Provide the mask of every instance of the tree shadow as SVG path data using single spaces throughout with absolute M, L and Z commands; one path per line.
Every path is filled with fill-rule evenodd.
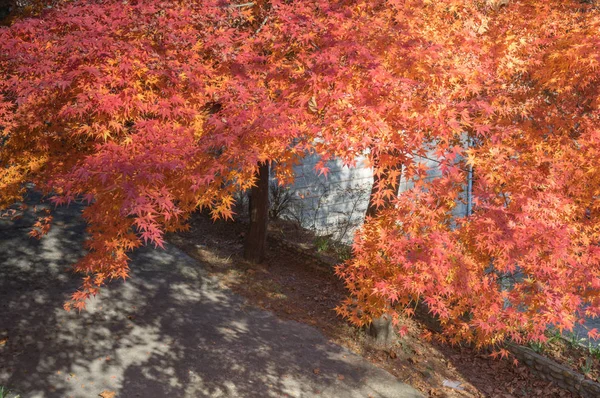
M 133 255 L 131 278 L 124 282 L 114 281 L 89 302 L 87 310 L 80 313 L 63 311 L 62 304 L 80 283 L 80 277 L 63 271 L 82 255 L 81 244 L 84 238 L 84 226 L 80 218 L 81 207 L 59 208 L 54 216 L 58 223 L 41 242 L 29 238 L 27 229 L 14 222 L 0 224 L 0 309 L 0 335 L 10 338 L 0 349 L 0 383 L 28 397 L 94 397 L 104 390 L 115 391 L 119 397 L 164 397 L 270 396 L 411 397 L 419 395 L 387 373 L 369 364 L 359 357 L 330 342 L 315 329 L 300 323 L 279 320 L 273 314 L 248 306 L 242 298 L 219 286 L 218 280 L 209 276 L 200 264 L 170 245 L 165 252 L 144 248 Z

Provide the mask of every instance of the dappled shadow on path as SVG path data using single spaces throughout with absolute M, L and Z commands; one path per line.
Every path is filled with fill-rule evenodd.
M 40 242 L 27 238 L 27 230 L 4 225 L 0 229 L 0 309 L 0 333 L 10 339 L 0 350 L 0 385 L 8 386 L 26 397 L 92 397 L 104 390 L 116 391 L 118 397 L 199 397 L 236 396 L 253 397 L 316 396 L 416 396 L 388 374 L 372 366 L 338 346 L 331 344 L 313 328 L 299 323 L 279 320 L 269 313 L 247 306 L 243 299 L 220 287 L 217 280 L 207 275 L 199 263 L 170 246 L 164 251 L 142 249 L 134 255 L 131 278 L 125 282 L 115 281 L 88 304 L 88 311 L 67 313 L 60 307 L 81 280 L 76 276 L 63 271 L 82 254 L 83 226 L 78 216 L 81 209 L 76 206 L 58 211 L 59 226 Z

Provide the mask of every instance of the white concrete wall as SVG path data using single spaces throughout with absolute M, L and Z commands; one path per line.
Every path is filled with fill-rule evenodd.
M 331 161 L 326 164 L 330 171 L 327 176 L 319 175 L 314 168 L 319 159 L 317 156 L 308 156 L 301 165 L 295 167 L 296 177 L 295 182 L 290 188 L 292 195 L 292 201 L 289 213 L 286 217 L 298 220 L 303 226 L 314 230 L 320 235 L 329 235 L 334 239 L 350 242 L 355 229 L 362 224 L 367 207 L 373 179 L 371 169 L 364 166 L 363 159 L 358 159 L 356 167 L 351 168 L 343 166 L 340 160 Z
M 327 162 L 329 173 L 326 177 L 317 173 L 314 168 L 319 159 L 315 156 L 308 156 L 301 165 L 295 167 L 296 177 L 295 182 L 290 188 L 292 200 L 288 210 L 283 216 L 298 221 L 303 227 L 315 230 L 320 235 L 330 236 L 334 239 L 346 242 L 351 242 L 354 232 L 363 222 L 373 181 L 372 169 L 365 167 L 363 158 L 357 159 L 356 167 L 351 168 L 343 166 L 340 160 Z M 418 158 L 430 169 L 428 179 L 433 179 L 440 176 L 439 164 L 433 159 L 433 154 L 430 159 L 424 158 Z M 411 188 L 413 183 L 402 178 L 399 189 L 399 194 Z M 466 206 L 461 202 L 454 211 L 456 217 L 463 217 L 466 213 Z M 465 187 L 467 177 L 465 172 Z
M 439 162 L 435 161 L 435 154 L 430 154 L 426 157 L 422 157 L 416 156 L 415 159 L 426 166 L 428 170 L 428 175 L 425 180 L 432 180 L 441 177 L 441 171 L 439 167 Z M 465 188 L 461 197 L 461 202 L 458 203 L 453 212 L 454 217 L 465 217 L 467 214 L 467 188 L 468 174 L 466 171 L 464 174 Z M 413 183 L 403 178 L 400 183 L 399 194 L 413 187 Z

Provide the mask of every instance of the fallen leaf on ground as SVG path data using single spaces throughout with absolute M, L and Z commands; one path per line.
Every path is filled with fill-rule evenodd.
M 105 390 L 99 394 L 100 397 L 105 398 L 114 398 L 116 394 L 114 391 Z
M 0 338 L 0 346 L 5 346 L 9 339 L 9 337 L 3 337 L 5 338 Z
M 319 368 L 315 368 L 314 370 L 313 368 L 313 373 L 317 375 L 320 374 L 320 370 Z
M 450 380 L 444 379 L 442 385 L 445 387 L 447 387 L 459 390 L 464 390 L 464 389 L 459 381 Z

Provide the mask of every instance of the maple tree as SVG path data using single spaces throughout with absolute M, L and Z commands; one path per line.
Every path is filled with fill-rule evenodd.
M 127 253 L 145 242 L 163 246 L 163 233 L 184 227 L 187 215 L 196 208 L 210 208 L 215 217 L 231 217 L 234 192 L 251 188 L 258 163 L 277 158 L 281 180 L 291 173 L 286 165 L 303 152 L 308 119 L 315 118 L 305 105 L 310 97 L 310 75 L 303 72 L 303 61 L 315 48 L 305 45 L 316 31 L 304 33 L 296 26 L 305 24 L 303 13 L 314 12 L 316 4 L 228 4 L 221 2 L 91 1 L 68 3 L 44 13 L 41 18 L 25 18 L 0 31 L 0 65 L 4 73 L 0 80 L 0 121 L 3 128 L 0 179 L 2 206 L 21 199 L 26 181 L 31 181 L 58 206 L 80 199 L 88 203 L 83 215 L 89 226 L 88 253 L 74 268 L 86 275 L 82 289 L 73 295 L 73 304 L 82 309 L 85 299 L 107 280 L 128 276 Z
M 74 268 L 85 275 L 83 287 L 66 306 L 82 308 L 86 299 L 108 280 L 128 277 L 128 253 L 142 244 L 163 245 L 163 233 L 185 227 L 187 216 L 197 208 L 209 208 L 215 217 L 231 217 L 234 193 L 254 186 L 262 164 L 276 160 L 278 180 L 285 184 L 292 179 L 292 165 L 309 151 L 316 151 L 313 141 L 337 130 L 341 120 L 332 112 L 324 112 L 326 100 L 335 105 L 340 98 L 326 97 L 340 80 L 363 77 L 364 71 L 351 68 L 362 63 L 361 45 L 352 37 L 357 15 L 348 14 L 348 5 L 360 11 L 363 2 L 298 2 L 262 1 L 243 3 L 179 1 L 129 1 L 66 1 L 41 13 L 38 18 L 17 19 L 9 28 L 0 29 L 0 124 L 2 128 L 2 152 L 0 156 L 0 206 L 7 206 L 23 197 L 25 182 L 32 182 L 58 206 L 80 199 L 88 203 L 83 215 L 88 224 L 87 254 Z M 31 233 L 39 237 L 48 231 L 52 218 L 44 215 Z M 324 160 L 317 167 L 327 173 Z M 323 153 L 329 149 L 323 145 L 318 149 Z M 347 109 L 348 100 L 339 105 Z
M 58 205 L 85 199 L 89 252 L 74 268 L 85 274 L 84 285 L 67 306 L 83 307 L 85 299 L 108 280 L 128 276 L 128 253 L 142 244 L 163 245 L 163 233 L 185 227 L 188 215 L 197 208 L 210 208 L 214 217 L 231 217 L 234 192 L 255 187 L 260 166 L 277 161 L 278 180 L 285 184 L 293 179 L 292 165 L 309 151 L 320 155 L 319 171 L 327 175 L 326 161 L 338 156 L 350 167 L 359 155 L 367 155 L 376 177 L 369 217 L 355 240 L 353 259 L 337 269 L 352 294 L 338 312 L 361 325 L 387 312 L 397 320 L 398 313 L 410 314 L 419 301 L 439 317 L 449 338 L 484 344 L 542 338 L 548 324 L 569 329 L 582 315 L 597 315 L 600 307 L 600 269 L 598 248 L 598 172 L 592 160 L 598 156 L 598 10 L 594 4 L 566 1 L 402 0 L 260 1 L 238 4 L 221 1 L 86 1 L 63 4 L 35 18 L 23 19 L 0 31 L 0 119 L 1 130 L 0 205 L 6 206 L 22 198 L 24 182 L 32 181 Z M 465 169 L 475 169 L 472 215 L 456 218 L 456 204 L 464 199 Z M 442 175 L 432 179 L 420 159 L 434 157 Z M 400 172 L 413 187 L 396 196 Z M 52 218 L 45 216 L 37 226 L 45 232 Z
M 600 12 L 595 3 L 514 1 L 507 2 L 445 1 L 423 2 L 409 11 L 419 22 L 412 26 L 414 40 L 436 49 L 436 54 L 416 59 L 405 70 L 428 87 L 418 92 L 428 99 L 420 114 L 426 117 L 417 127 L 403 130 L 396 139 L 417 142 L 417 147 L 399 148 L 404 157 L 398 160 L 412 186 L 369 219 L 354 243 L 355 258 L 337 269 L 352 294 L 338 311 L 358 324 L 366 324 L 385 312 L 397 318 L 399 313 L 411 315 L 420 302 L 440 320 L 446 337 L 453 343 L 465 340 L 480 346 L 511 341 L 544 340 L 547 326 L 571 330 L 575 323 L 600 314 L 600 276 L 598 198 L 600 177 L 594 161 L 599 155 L 598 69 Z M 473 213 L 465 217 L 456 217 L 456 205 L 465 199 L 465 186 L 469 166 L 473 167 L 475 178 L 472 189 Z M 421 160 L 429 155 L 438 160 L 441 176 L 432 178 Z M 428 80 L 421 80 L 419 70 L 436 71 Z

